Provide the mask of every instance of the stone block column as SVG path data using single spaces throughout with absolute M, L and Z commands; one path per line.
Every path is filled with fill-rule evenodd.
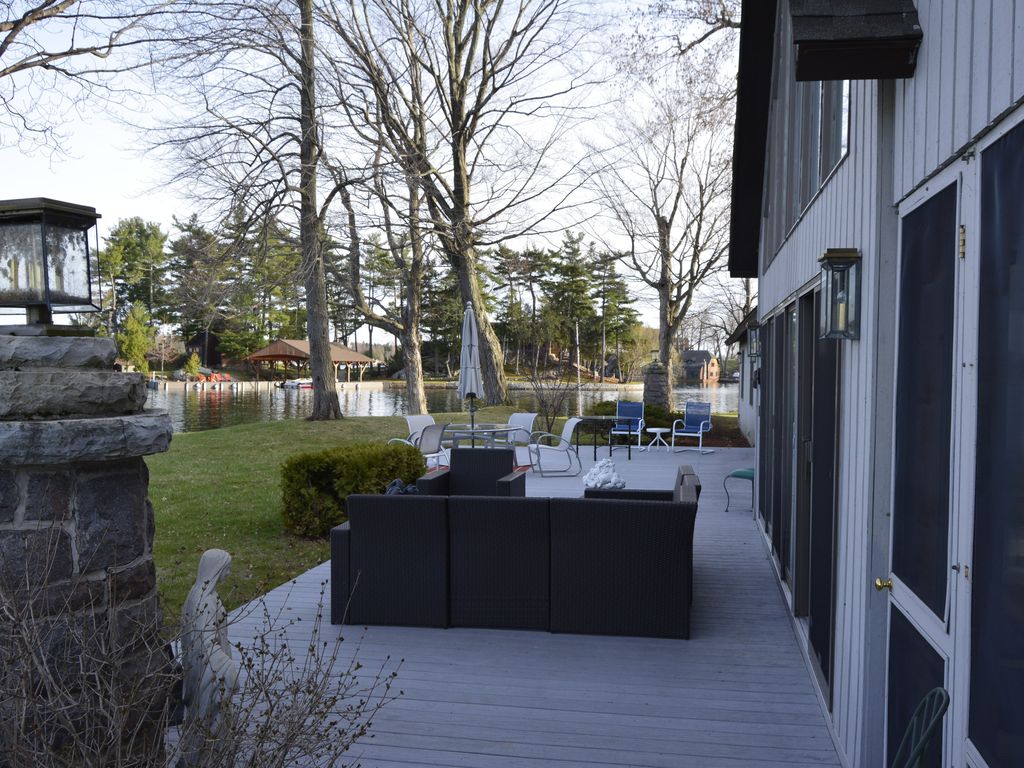
M 673 379 L 671 367 L 663 365 L 660 361 L 654 361 L 644 368 L 644 403 L 660 406 L 670 413 L 674 410 Z
M 167 657 L 163 647 L 153 554 L 153 509 L 148 497 L 148 471 L 142 456 L 168 450 L 172 429 L 165 411 L 143 411 L 147 391 L 141 374 L 114 373 L 115 343 L 103 338 L 0 335 L 0 608 L 17 618 L 0 623 L 0 690 L 28 692 L 36 699 L 26 713 L 0 697 L 0 743 L 19 734 L 25 749 L 79 749 L 86 743 L 116 751 L 104 729 L 119 728 L 133 741 L 132 750 L 161 750 L 162 735 L 157 727 L 167 687 Z M 51 684 L 38 685 L 38 679 L 53 676 Z M 17 764 L 28 755 L 8 756 Z

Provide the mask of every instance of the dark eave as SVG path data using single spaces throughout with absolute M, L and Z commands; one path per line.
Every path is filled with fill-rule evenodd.
M 790 0 L 793 40 L 796 50 L 796 81 L 809 81 L 909 78 L 913 75 L 923 34 L 913 0 Z
M 730 346 L 737 343 L 747 335 L 751 326 L 757 326 L 757 309 L 755 306 L 743 319 L 737 327 L 724 342 Z
M 765 167 L 765 150 L 767 136 L 776 13 L 776 0 L 745 0 L 742 5 L 734 146 L 730 233 L 729 272 L 733 278 L 757 277 L 760 234 L 762 193 Z

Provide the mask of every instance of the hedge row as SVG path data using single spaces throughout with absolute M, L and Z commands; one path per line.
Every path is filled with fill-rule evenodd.
M 327 537 L 331 528 L 346 520 L 345 502 L 349 494 L 382 493 L 391 481 L 400 478 L 406 483 L 412 483 L 426 472 L 425 458 L 417 448 L 406 445 L 358 444 L 319 452 L 295 455 L 282 463 L 281 484 L 284 523 L 287 529 L 298 535 L 311 538 Z

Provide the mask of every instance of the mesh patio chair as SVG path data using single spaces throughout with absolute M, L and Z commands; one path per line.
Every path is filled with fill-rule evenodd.
M 506 437 L 507 444 L 515 448 L 516 454 L 516 466 L 524 466 L 530 464 L 528 447 L 531 441 L 531 436 L 533 432 L 533 426 L 538 414 L 534 413 L 512 413 L 508 420 L 508 427 L 518 427 L 517 431 L 508 433 Z
M 406 415 L 405 418 L 408 426 L 409 434 L 407 441 L 413 444 L 417 444 L 424 428 L 435 423 L 433 416 L 429 415 Z
M 920 768 L 921 761 L 934 736 L 941 733 L 941 723 L 950 702 L 949 693 L 942 687 L 936 687 L 926 694 L 916 709 L 906 730 L 889 768 Z
M 400 438 L 389 439 L 388 444 L 401 443 L 418 447 L 425 457 L 428 469 L 433 458 L 435 468 L 440 467 L 443 463 L 447 465 L 449 461 L 449 455 L 447 449 L 442 443 L 442 439 L 448 424 L 436 424 L 432 423 L 423 427 L 416 441 Z M 408 419 L 413 417 L 405 417 Z
M 543 476 L 578 476 L 582 471 L 582 465 L 578 454 L 571 441 L 574 432 L 581 419 L 574 417 L 567 420 L 560 436 L 542 431 L 532 433 L 529 447 L 530 463 L 534 471 Z
M 671 444 L 673 452 L 680 452 L 690 450 L 696 450 L 703 454 L 714 452 L 714 448 L 706 450 L 702 448 L 703 435 L 711 429 L 711 420 L 710 403 L 695 401 L 686 401 L 684 419 L 678 419 L 673 422 L 672 429 Z M 682 438 L 692 437 L 698 440 L 698 447 L 684 447 L 676 448 L 675 443 L 677 437 Z
M 644 415 L 644 402 L 630 401 L 618 401 L 616 409 L 616 421 L 609 433 L 609 456 L 614 447 L 624 447 L 614 445 L 613 437 L 623 435 L 627 436 L 627 442 L 630 447 L 635 434 L 638 449 L 641 445 L 641 439 L 645 424 Z

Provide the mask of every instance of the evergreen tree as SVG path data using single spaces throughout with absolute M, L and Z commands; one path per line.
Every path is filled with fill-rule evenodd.
M 608 343 L 612 344 L 618 358 L 622 340 L 628 336 L 630 329 L 637 323 L 637 313 L 632 307 L 635 301 L 631 296 L 626 280 L 616 272 L 616 265 L 621 259 L 621 255 L 609 252 L 596 253 L 594 260 L 594 287 L 593 296 L 598 308 L 600 328 L 600 375 L 603 382 L 608 358 Z
M 163 317 L 166 301 L 164 285 L 167 260 L 164 250 L 167 235 L 161 231 L 158 224 L 144 221 L 139 216 L 119 221 L 105 240 L 105 246 L 98 255 L 100 279 L 105 291 L 104 302 L 107 307 L 107 332 L 113 334 L 122 327 L 131 307 L 137 304 L 146 307 L 150 317 Z
M 132 305 L 125 319 L 123 332 L 117 334 L 116 338 L 120 356 L 131 364 L 141 373 L 148 374 L 149 368 L 146 355 L 154 347 L 156 336 L 156 329 L 150 325 L 150 318 L 141 304 Z
M 594 278 L 592 266 L 582 252 L 581 244 L 585 235 L 566 232 L 560 249 L 552 255 L 550 270 L 542 284 L 547 310 L 545 320 L 550 341 L 561 346 L 568 346 L 570 350 L 569 362 L 575 362 L 577 353 L 575 326 L 579 322 L 581 333 L 596 315 L 591 294 Z
M 458 275 L 454 270 L 442 268 L 432 263 L 427 269 L 427 275 L 424 282 L 423 311 L 423 327 L 430 337 L 430 353 L 423 356 L 432 358 L 435 373 L 449 369 L 453 352 L 457 359 L 457 351 L 461 336 L 461 327 L 464 309 L 458 287 Z M 440 365 L 443 357 L 445 365 Z

